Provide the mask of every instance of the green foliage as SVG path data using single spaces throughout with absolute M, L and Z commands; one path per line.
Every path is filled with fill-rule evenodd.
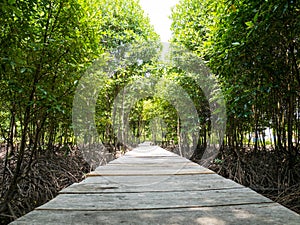
M 189 50 L 193 51 L 203 56 L 204 46 L 209 45 L 209 40 L 210 34 L 212 27 L 215 18 L 208 12 L 212 12 L 215 5 L 209 3 L 212 1 L 206 0 L 202 1 L 188 0 L 183 0 L 173 9 L 172 13 L 171 18 L 173 22 L 171 28 L 173 32 L 172 42 L 178 44 L 182 45 Z
M 299 124 L 299 119 L 296 115 L 299 109 L 299 66 L 300 62 L 299 49 L 300 8 L 298 3 L 294 1 L 269 0 L 260 2 L 251 0 L 211 1 L 182 0 L 173 10 L 171 18 L 173 19 L 172 28 L 174 35 L 173 42 L 181 44 L 195 52 L 206 60 L 209 66 L 218 77 L 222 84 L 222 88 L 227 100 L 227 110 L 229 118 L 227 131 L 229 144 L 237 145 L 242 142 L 244 132 L 253 132 L 259 134 L 258 129 L 265 127 L 273 127 L 276 137 L 276 147 L 280 148 L 284 147 L 288 148 L 291 155 L 295 155 L 292 137 L 298 134 Z M 299 137 L 294 142 L 300 143 Z
M 141 8 L 136 1 L 79 1 L 73 0 L 61 2 L 48 0 L 50 1 L 10 1 L 1 3 L 1 19 L 0 23 L 1 29 L 1 69 L 0 74 L 2 87 L 7 87 L 1 89 L 3 102 L 11 106 L 2 108 L 15 111 L 20 121 L 24 120 L 24 109 L 29 108 L 30 114 L 34 114 L 35 121 L 30 122 L 34 124 L 39 120 L 46 119 L 45 123 L 53 124 L 64 123 L 70 124 L 70 116 L 72 104 L 72 95 L 83 71 L 96 58 L 106 50 L 131 42 L 139 42 L 158 39 L 149 23 L 149 19 L 144 17 Z M 113 81 L 114 83 L 126 82 L 121 78 Z
M 88 2 L 86 9 L 88 11 L 89 15 L 87 19 L 94 24 L 95 31 L 93 29 L 94 34 L 99 38 L 100 44 L 102 46 L 106 49 L 114 49 L 127 43 L 153 41 L 154 39 L 158 39 L 158 35 L 155 33 L 153 28 L 150 24 L 149 18 L 145 17 L 143 11 L 141 7 L 136 0 L 131 0 L 127 1 L 123 0 L 119 1 L 105 0 L 98 1 L 94 0 L 87 0 L 82 2 Z

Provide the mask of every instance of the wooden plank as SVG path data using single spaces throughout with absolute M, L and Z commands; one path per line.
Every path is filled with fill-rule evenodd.
M 96 168 L 95 172 L 96 171 L 100 171 L 115 170 L 160 170 L 168 170 L 172 169 L 176 170 L 181 169 L 189 169 L 202 170 L 206 170 L 208 169 L 198 166 L 200 165 L 195 165 L 191 163 L 181 163 L 177 164 L 175 163 L 173 164 L 162 164 L 164 165 L 156 164 L 139 164 L 141 165 L 133 164 L 108 164 L 108 165 Z
M 168 175 L 155 177 L 156 176 L 145 176 L 141 175 L 137 176 L 129 176 L 131 177 L 123 176 L 116 176 L 112 177 L 108 176 L 102 176 L 88 177 L 81 182 L 82 183 L 110 183 L 108 182 L 118 183 L 126 185 L 131 185 L 135 186 L 137 184 L 150 185 L 154 183 L 157 179 L 161 182 L 165 182 L 168 181 L 173 182 L 177 182 L 176 186 L 177 185 L 181 183 L 186 183 L 195 182 L 194 186 L 195 185 L 205 182 L 209 182 L 212 180 L 224 180 L 229 182 L 233 182 L 232 180 L 223 178 L 219 175 L 215 174 L 198 174 L 194 175 L 188 175 L 172 176 Z
M 94 171 L 86 175 L 86 177 L 97 176 L 138 176 L 142 175 L 147 176 L 157 176 L 176 175 L 189 175 L 196 174 L 194 175 L 201 174 L 213 174 L 213 172 L 208 170 L 202 170 L 204 171 L 196 170 L 191 170 L 185 169 L 187 170 L 180 170 L 176 171 L 172 170 L 154 171 L 136 171 L 128 170 L 110 171 L 112 170 L 104 171 Z
M 205 183 L 209 184 L 211 180 L 223 180 L 230 183 L 234 182 L 228 179 L 225 179 L 220 176 L 216 174 L 196 174 L 192 175 L 180 175 L 174 176 L 176 175 L 147 176 L 143 175 L 137 176 L 96 176 L 88 177 L 80 183 L 101 183 L 105 182 L 106 183 L 119 184 L 125 186 L 132 186 L 136 188 L 140 186 L 162 185 L 163 182 L 173 182 L 175 186 L 186 183 L 188 185 L 194 178 L 194 184 L 188 186 L 196 186 Z M 171 188 L 171 186 L 168 187 Z
M 295 213 L 287 209 L 276 203 L 266 203 L 268 204 L 227 206 L 207 207 L 198 208 L 178 209 L 154 210 L 140 210 L 118 211 L 90 211 L 86 210 L 82 211 L 45 210 L 35 210 L 11 224 L 18 225 L 31 224 L 35 225 L 44 224 L 52 225 L 63 224 L 90 225 L 102 224 L 109 225 L 122 224 L 145 225 L 155 224 L 168 225 L 172 224 L 183 225 L 191 224 L 208 225 L 225 225 L 229 224 L 240 225 L 280 225 L 284 224 L 289 225 L 296 225 L 300 224 L 300 217 Z
M 117 167 L 121 167 L 120 166 L 127 168 L 126 167 L 147 167 L 151 168 L 156 167 L 162 167 L 167 168 L 172 167 L 170 168 L 177 167 L 183 167 L 183 166 L 187 167 L 191 167 L 198 168 L 200 167 L 199 164 L 198 164 L 191 162 L 186 162 L 162 163 L 164 164 L 158 163 L 146 163 L 144 162 L 143 164 L 129 163 L 114 163 L 114 161 L 111 162 L 104 166 L 110 168 L 119 166 Z M 102 167 L 97 167 L 96 170 L 98 170 Z
M 197 166 L 189 166 L 183 165 L 175 166 L 176 165 L 168 167 L 162 166 L 153 166 L 149 168 L 149 166 L 135 166 L 137 167 L 131 166 L 106 166 L 97 168 L 96 170 L 87 175 L 87 176 L 112 175 L 137 175 L 135 174 L 144 175 L 152 175 L 171 174 L 169 175 L 176 174 L 213 174 L 214 172 L 210 170 L 203 167 Z
M 154 157 L 127 157 L 123 156 L 125 157 L 121 157 L 115 160 L 110 162 L 110 164 L 117 163 L 122 163 L 141 164 L 164 164 L 181 163 L 187 163 L 191 162 L 187 159 L 178 157 L 160 157 L 162 158 Z
M 88 194 L 61 194 L 44 205 L 37 208 L 38 209 L 71 210 L 110 210 L 157 209 L 180 208 L 188 208 L 210 206 L 246 204 L 261 203 L 272 202 L 270 199 L 266 198 L 247 188 L 240 188 L 238 189 L 210 190 L 204 191 L 184 191 L 162 192 L 123 193 Z
M 105 193 L 110 192 L 119 193 L 130 192 L 134 193 L 143 192 L 161 192 L 184 191 L 192 191 L 211 190 L 235 188 L 244 188 L 244 187 L 230 180 L 225 179 L 219 176 L 210 176 L 215 174 L 209 175 L 203 175 L 171 176 L 159 177 L 162 179 L 157 179 L 157 177 L 151 180 L 149 176 L 137 176 L 124 178 L 123 176 L 113 177 L 115 179 L 109 179 L 112 177 L 98 177 L 101 179 L 95 179 L 95 177 L 88 178 L 89 180 L 85 182 L 74 184 L 65 189 L 60 192 L 65 194 L 70 193 Z
M 161 156 L 157 157 L 122 157 L 124 163 L 120 162 L 122 161 L 115 160 L 115 163 L 111 163 L 105 166 L 99 167 L 94 171 L 88 174 L 87 177 L 92 176 L 118 176 L 122 175 L 126 176 L 145 175 L 151 176 L 166 175 L 171 175 L 176 174 L 176 175 L 199 174 L 213 174 L 214 172 L 206 168 L 202 167 L 195 163 L 193 163 L 186 159 L 181 157 L 167 157 L 167 160 L 162 160 Z M 168 152 L 166 150 L 160 149 L 160 153 L 163 155 L 164 152 Z M 137 159 L 139 163 L 137 163 Z

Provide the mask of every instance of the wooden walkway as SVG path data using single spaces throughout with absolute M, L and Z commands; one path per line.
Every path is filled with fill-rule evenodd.
M 226 179 L 199 165 L 156 146 L 144 144 L 105 166 L 99 167 L 93 172 L 89 174 L 85 180 L 78 184 L 74 184 L 60 192 L 57 197 L 17 220 L 11 224 L 106 224 L 185 224 L 206 224 L 211 225 L 240 224 L 244 225 L 249 224 L 300 224 L 300 216 L 292 211 L 260 195 L 253 191 L 230 180 Z

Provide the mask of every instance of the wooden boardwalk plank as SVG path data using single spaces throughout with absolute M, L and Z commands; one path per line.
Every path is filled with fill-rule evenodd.
M 221 189 L 236 188 L 244 188 L 231 180 L 225 179 L 219 176 L 214 176 L 217 174 L 208 174 L 206 175 L 196 175 L 174 176 L 162 176 L 158 178 L 154 176 L 133 176 L 127 177 L 121 176 L 109 177 L 97 177 L 97 179 L 90 177 L 85 180 L 85 182 L 74 184 L 65 189 L 60 192 L 61 194 L 82 193 L 103 193 L 112 192 L 117 193 L 128 192 L 162 192 L 183 191 L 181 190 L 190 191 L 213 190 Z M 149 184 L 144 185 L 146 181 Z
M 181 190 L 185 188 L 189 189 L 193 188 L 197 190 L 205 185 L 209 186 L 210 185 L 213 189 L 217 182 L 221 182 L 219 185 L 225 184 L 224 185 L 225 188 L 232 185 L 234 188 L 235 186 L 244 187 L 230 180 L 225 179 L 220 176 L 216 174 L 196 174 L 192 175 L 180 175 L 176 176 L 174 175 L 148 176 L 144 175 L 136 176 L 102 176 L 88 177 L 83 181 L 79 184 L 92 183 L 103 183 L 103 182 L 116 185 L 120 185 L 121 187 L 125 186 L 128 188 L 140 189 L 141 188 L 143 189 L 147 187 L 153 189 L 158 188 L 166 186 L 166 190 L 171 190 L 175 188 Z
M 178 209 L 156 210 L 141 210 L 119 211 L 74 211 L 52 210 L 35 210 L 18 220 L 13 224 L 25 225 L 29 224 L 36 225 L 45 224 L 50 225 L 65 224 L 88 225 L 94 225 L 98 224 L 109 225 L 124 224 L 137 225 L 164 224 L 168 225 L 173 224 L 177 224 L 220 225 L 226 225 L 230 224 L 235 225 L 281 225 L 285 224 L 294 225 L 299 225 L 299 217 L 293 212 L 276 203 L 269 203 L 265 204 L 254 204 L 248 205 L 226 206 L 206 207 L 190 209 Z
M 183 191 L 161 192 L 126 193 L 76 194 L 61 194 L 43 206 L 36 208 L 40 209 L 71 210 L 71 209 L 80 210 L 121 210 L 144 209 L 160 209 L 183 208 L 191 208 L 209 206 L 231 205 L 238 204 L 247 204 L 271 202 L 272 201 L 262 196 L 247 188 L 241 188 L 239 189 L 206 190 L 204 191 Z
M 300 216 L 292 211 L 230 180 L 224 178 L 201 166 L 158 147 L 144 144 L 105 166 L 100 167 L 88 175 L 86 179 L 78 184 L 74 184 L 60 192 L 58 196 L 50 201 L 12 223 L 13 224 L 219 224 L 300 224 Z

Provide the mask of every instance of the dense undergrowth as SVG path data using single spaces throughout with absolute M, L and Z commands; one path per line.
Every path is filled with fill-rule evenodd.
M 80 182 L 84 178 L 84 174 L 90 171 L 90 167 L 83 159 L 78 150 L 70 150 L 67 155 L 65 150 L 61 150 L 54 152 L 50 152 L 41 156 L 37 156 L 29 168 L 25 168 L 19 178 L 18 187 L 12 201 L 8 205 L 8 207 L 3 207 L 5 202 L 3 197 L 7 191 L 13 175 L 11 171 L 14 171 L 16 164 L 15 156 L 10 156 L 10 164 L 6 166 L 6 169 L 4 173 L 4 159 L 0 157 L 0 181 L 1 185 L 0 192 L 1 190 L 0 206 L 2 207 L 0 213 L 0 224 L 6 224 L 25 214 L 55 197 L 60 190 L 76 182 Z M 26 165 L 29 159 L 29 155 L 24 157 L 25 162 L 24 165 Z
M 208 167 L 222 176 L 230 179 L 238 183 L 250 188 L 263 195 L 279 203 L 300 214 L 300 157 L 295 159 L 293 165 L 288 161 L 286 161 L 284 155 L 275 150 L 263 151 L 255 151 L 249 148 L 233 149 L 229 147 L 221 150 L 219 157 Z

